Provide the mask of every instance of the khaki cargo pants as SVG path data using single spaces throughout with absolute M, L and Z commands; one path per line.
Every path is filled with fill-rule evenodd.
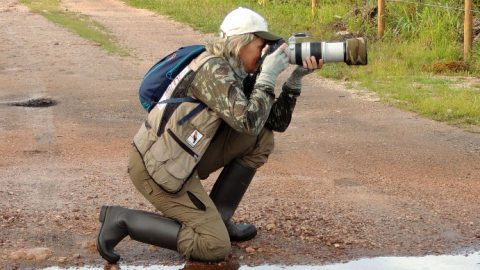
M 273 150 L 274 144 L 273 132 L 264 128 L 258 136 L 254 136 L 238 133 L 223 123 L 199 164 L 196 170 L 180 192 L 176 194 L 167 193 L 160 188 L 148 174 L 140 155 L 134 147 L 130 153 L 128 169 L 131 180 L 135 186 L 145 198 L 167 217 L 177 220 L 182 224 L 177 241 L 177 249 L 179 253 L 187 258 L 206 261 L 214 261 L 223 260 L 230 252 L 231 248 L 229 236 L 221 217 L 212 201 L 200 182 L 200 179 L 206 179 L 209 174 L 226 165 L 236 158 L 242 165 L 257 169 L 266 162 L 269 155 Z

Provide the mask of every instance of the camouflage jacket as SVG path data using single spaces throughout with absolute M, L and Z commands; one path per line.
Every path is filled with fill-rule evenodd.
M 232 69 L 226 60 L 220 57 L 216 57 L 209 60 L 199 69 L 190 87 L 190 94 L 204 103 L 231 127 L 239 132 L 256 135 L 265 127 L 275 131 L 281 132 L 285 131 L 291 120 L 292 113 L 296 103 L 296 99 L 299 95 L 301 91 L 295 89 L 291 89 L 284 84 L 282 92 L 277 99 L 275 99 L 274 88 L 260 84 L 249 83 L 244 84 L 241 79 L 237 77 Z
M 162 104 L 160 101 L 149 113 L 147 119 L 141 126 L 133 140 L 134 145 L 141 155 L 148 173 L 157 184 L 165 191 L 171 193 L 179 192 L 204 154 L 223 120 L 234 129 L 244 133 L 256 135 L 265 127 L 280 131 L 285 130 L 289 123 L 297 95 L 284 86 L 283 92 L 275 102 L 273 87 L 257 84 L 252 87 L 244 87 L 241 80 L 236 77 L 232 69 L 224 59 L 206 54 L 201 54 L 184 70 L 179 75 L 178 84 L 165 92 L 162 99 L 181 97 L 188 95 L 193 96 L 204 103 L 186 102 Z M 252 91 L 244 93 L 245 88 Z M 205 104 L 210 109 L 204 110 Z

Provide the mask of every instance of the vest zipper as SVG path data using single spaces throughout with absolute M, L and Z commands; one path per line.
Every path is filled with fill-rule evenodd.
M 198 159 L 198 155 L 193 151 L 186 145 L 175 135 L 171 129 L 167 129 L 168 134 L 172 137 L 179 146 L 189 154 L 196 159 Z

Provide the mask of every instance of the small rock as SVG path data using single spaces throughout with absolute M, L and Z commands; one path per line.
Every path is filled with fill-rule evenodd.
M 241 242 L 236 244 L 239 246 L 238 247 L 243 249 L 247 247 L 247 243 Z
M 78 253 L 75 253 L 71 256 L 73 257 L 71 258 L 78 259 L 82 256 Z
M 340 246 L 340 244 L 336 243 L 334 245 L 335 248 L 339 248 Z
M 266 225 L 266 229 L 269 231 L 275 229 L 276 227 L 276 225 L 272 223 Z
M 148 248 L 149 251 L 151 252 L 155 252 L 159 250 L 160 248 L 156 246 L 150 245 Z
M 82 243 L 82 248 L 87 249 L 87 250 L 95 252 L 96 250 L 96 241 L 92 240 L 88 241 L 86 241 Z
M 26 249 L 21 249 L 10 254 L 9 258 L 13 260 L 17 260 L 21 259 L 32 260 L 38 261 L 38 262 L 47 260 L 49 258 L 53 255 L 53 251 L 51 249 L 43 247 L 36 247 L 38 248 Z
M 248 247 L 244 250 L 248 253 L 254 253 L 255 251 L 256 250 L 252 247 Z
M 58 263 L 62 263 L 66 262 L 67 258 L 68 257 L 61 257 L 57 258 L 57 260 Z
M 10 252 L 9 259 L 14 260 L 24 259 L 26 256 L 27 255 L 25 250 L 24 249 L 20 249 L 20 250 L 15 251 L 11 253 Z
M 112 264 L 108 263 L 108 264 L 104 266 L 104 270 L 120 270 L 120 267 L 116 264 Z
M 51 249 L 43 247 L 38 247 L 40 248 L 34 248 L 27 251 L 34 255 L 36 261 L 42 261 L 46 260 L 52 256 L 53 255 L 53 251 Z
M 29 260 L 33 260 L 35 257 L 33 254 L 29 253 L 27 253 L 24 259 Z

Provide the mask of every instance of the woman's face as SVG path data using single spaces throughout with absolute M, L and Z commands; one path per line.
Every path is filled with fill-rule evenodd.
M 262 51 L 265 46 L 265 42 L 266 41 L 261 38 L 257 37 L 255 37 L 255 39 L 245 46 L 240 49 L 239 56 L 240 60 L 243 65 L 245 72 L 250 73 L 252 73 L 256 71 L 258 61 L 260 60 Z

